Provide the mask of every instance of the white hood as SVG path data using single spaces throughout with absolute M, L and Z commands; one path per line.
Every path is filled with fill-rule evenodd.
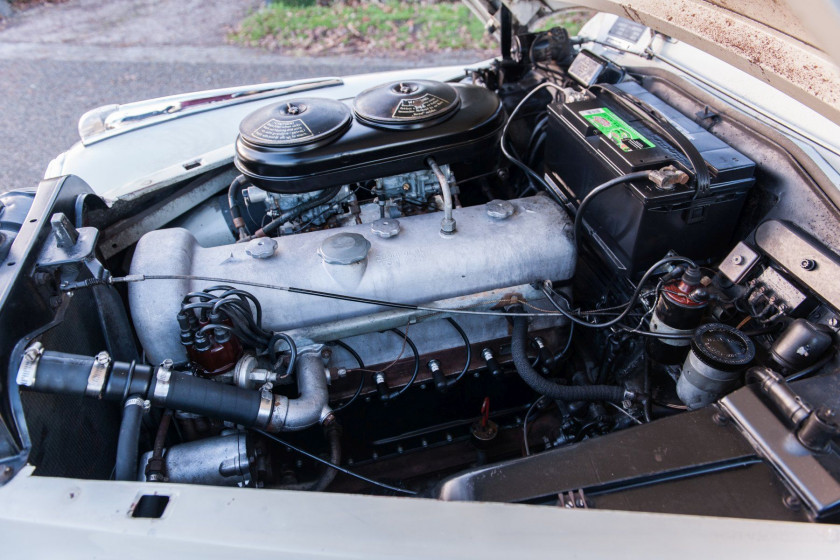
M 840 3 L 829 0 L 582 0 L 572 3 L 553 0 L 505 0 L 516 20 L 526 25 L 551 12 L 577 5 L 615 14 L 642 24 L 654 30 L 699 48 L 766 82 L 840 124 Z

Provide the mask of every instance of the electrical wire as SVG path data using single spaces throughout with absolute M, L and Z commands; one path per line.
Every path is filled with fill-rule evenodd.
M 275 350 L 276 343 L 280 340 L 284 340 L 289 347 L 290 355 L 289 362 L 286 369 L 286 376 L 290 375 L 294 372 L 298 353 L 296 345 L 293 339 L 288 335 L 281 332 L 277 332 L 272 335 L 268 345 L 268 350 L 272 357 L 272 362 L 277 363 L 277 358 Z
M 360 356 L 351 346 L 340 340 L 336 340 L 329 343 L 339 346 L 351 355 L 358 364 L 358 371 L 360 374 L 360 381 L 355 393 L 353 395 L 348 401 L 333 409 L 334 413 L 345 409 L 358 399 L 363 389 L 366 377 L 365 364 Z
M 408 383 L 396 392 L 389 395 L 387 400 L 391 400 L 400 396 L 411 387 L 419 374 L 420 366 L 420 355 L 416 346 L 408 336 L 407 332 L 404 333 L 395 328 L 396 329 L 389 329 L 389 332 L 393 332 L 399 336 L 404 337 L 404 341 L 408 344 L 412 351 L 414 356 L 414 368 L 413 373 Z
M 452 318 L 445 319 L 451 324 L 462 338 L 465 344 L 466 354 L 465 363 L 460 373 L 455 377 L 446 380 L 446 387 L 450 387 L 453 386 L 461 380 L 468 371 L 472 360 L 472 353 L 470 341 L 462 327 L 455 322 Z
M 605 328 L 619 323 L 629 312 L 640 296 L 642 288 L 647 281 L 656 271 L 661 266 L 674 262 L 686 262 L 693 266 L 696 266 L 692 260 L 685 257 L 677 256 L 672 256 L 661 259 L 655 263 L 645 272 L 624 309 L 619 315 L 609 321 L 602 323 L 590 323 L 580 319 L 574 315 L 569 311 L 565 310 L 556 302 L 552 296 L 553 291 L 547 285 L 543 284 L 542 291 L 551 304 L 562 314 L 572 321 L 582 326 L 589 328 Z
M 530 99 L 538 92 L 549 87 L 562 91 L 561 87 L 551 82 L 545 82 L 538 85 L 522 98 L 511 113 L 503 128 L 500 143 L 501 151 L 509 161 L 522 170 L 527 175 L 531 177 L 548 193 L 554 194 L 542 177 L 521 161 L 510 152 L 506 146 L 506 142 L 509 128 L 511 123 L 516 117 L 523 106 Z
M 371 479 L 342 467 L 295 446 L 271 434 L 259 429 L 252 428 L 253 431 L 308 458 L 347 475 L 358 479 L 370 484 L 387 490 L 412 496 L 416 496 L 417 492 L 393 486 Z
M 605 401 L 610 405 L 623 414 L 632 420 L 639 425 L 643 424 L 643 422 L 633 416 L 627 411 L 621 407 L 611 402 Z
M 786 383 L 799 380 L 815 372 L 827 364 L 833 357 L 833 352 L 828 352 L 826 355 L 815 363 L 802 370 L 795 372 L 785 378 Z
M 619 176 L 605 182 L 595 187 L 585 195 L 579 205 L 575 214 L 573 232 L 575 243 L 580 254 L 580 245 L 582 237 L 583 217 L 585 211 L 595 197 L 605 191 L 616 186 L 621 185 L 633 180 L 648 179 L 650 171 L 640 171 Z
M 533 402 L 527 410 L 523 422 L 523 439 L 525 452 L 525 456 L 531 455 L 528 440 L 528 434 L 527 430 L 528 422 L 529 417 L 532 411 L 542 400 L 546 398 L 545 396 L 541 396 Z

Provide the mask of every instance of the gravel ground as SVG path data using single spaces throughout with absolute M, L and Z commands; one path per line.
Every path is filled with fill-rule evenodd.
M 78 140 L 76 129 L 79 116 L 89 109 L 107 103 L 122 103 L 182 92 L 296 78 L 343 75 L 402 68 L 475 62 L 480 55 L 469 52 L 399 58 L 317 57 L 304 59 L 227 45 L 224 36 L 248 11 L 257 8 L 263 0 L 238 0 L 234 2 L 205 2 L 198 0 L 149 0 L 131 1 L 72 0 L 59 4 L 43 4 L 20 12 L 0 24 L 0 113 L 5 121 L 0 129 L 0 190 L 32 186 L 40 180 L 49 161 Z

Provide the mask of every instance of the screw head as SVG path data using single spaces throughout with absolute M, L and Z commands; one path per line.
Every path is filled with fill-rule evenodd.
M 802 504 L 798 497 L 791 494 L 785 496 L 783 500 L 784 506 L 793 511 L 800 511 Z
M 801 268 L 805 270 L 810 271 L 814 270 L 817 266 L 817 262 L 812 259 L 802 259 L 800 263 Z
M 734 255 L 731 260 L 733 264 L 739 265 L 743 263 L 744 259 L 741 255 Z
M 828 326 L 832 328 L 837 328 L 840 323 L 836 317 L 831 317 L 827 322 Z
M 712 417 L 714 423 L 719 426 L 724 426 L 728 423 L 728 419 L 725 415 L 720 412 L 716 412 Z

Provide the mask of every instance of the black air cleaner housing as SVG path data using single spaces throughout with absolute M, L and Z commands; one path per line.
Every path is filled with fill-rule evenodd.
M 328 187 L 394 175 L 426 168 L 426 158 L 433 156 L 438 164 L 471 163 L 487 167 L 494 164 L 505 115 L 498 96 L 484 87 L 419 80 L 409 80 L 384 84 L 363 92 L 355 99 L 339 101 L 320 98 L 294 99 L 266 106 L 249 115 L 242 121 L 236 144 L 235 165 L 254 185 L 269 191 L 284 193 L 296 193 L 320 190 Z

